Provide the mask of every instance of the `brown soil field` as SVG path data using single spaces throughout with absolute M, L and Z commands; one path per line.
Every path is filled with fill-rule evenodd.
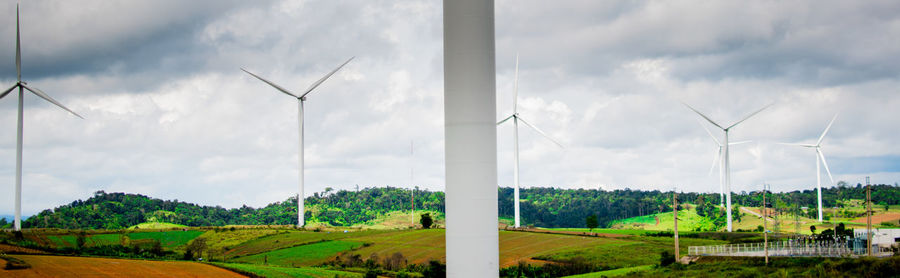
M 897 222 L 900 218 L 900 213 L 894 212 L 887 212 L 889 213 L 876 214 L 872 216 L 872 220 L 873 226 L 884 222 Z M 861 217 L 853 220 L 851 222 L 866 224 L 867 222 L 867 217 Z
M 599 233 L 591 233 L 575 231 L 550 230 L 541 229 L 523 229 L 522 231 L 539 233 L 552 234 L 576 235 L 583 236 L 591 236 L 613 238 L 623 238 L 632 237 L 632 235 L 619 234 Z
M 537 256 L 560 252 L 591 247 L 613 243 L 624 242 L 620 240 L 600 237 L 590 237 L 537 233 L 500 231 L 500 268 L 517 265 L 519 261 L 523 261 L 534 264 L 543 264 L 543 261 L 530 259 Z M 577 231 L 572 233 L 580 234 Z
M 0 253 L 15 254 L 47 254 L 49 253 L 39 250 L 33 249 L 16 246 L 5 244 L 0 244 Z
M 22 260 L 33 266 L 29 269 L 15 270 L 6 270 L 0 269 L 0 277 L 245 277 L 245 276 L 214 266 L 198 263 L 179 261 L 154 261 L 77 257 L 30 255 L 13 255 L 11 256 Z
M 599 237 L 575 236 L 564 234 L 569 232 L 556 231 L 547 234 L 545 229 L 538 232 L 514 231 L 499 231 L 499 255 L 501 268 L 515 265 L 522 261 L 533 264 L 543 264 L 547 262 L 531 259 L 537 256 L 559 252 L 586 248 L 613 243 L 627 242 L 619 239 Z M 430 229 L 411 232 L 405 232 L 387 233 L 369 236 L 346 239 L 352 241 L 372 242 L 371 246 L 361 248 L 351 252 L 358 254 L 363 258 L 367 258 L 375 252 L 381 258 L 399 252 L 407 258 L 409 263 L 421 264 L 433 260 L 445 261 L 445 235 L 443 229 Z M 629 237 L 626 235 L 610 235 L 617 237 Z M 579 232 L 570 232 L 574 234 L 582 234 Z

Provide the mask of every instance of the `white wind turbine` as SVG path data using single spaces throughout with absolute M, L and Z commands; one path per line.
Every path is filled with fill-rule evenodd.
M 719 172 L 720 194 L 720 206 L 725 206 L 724 202 L 725 194 L 724 176 L 723 174 L 724 170 L 721 164 L 719 163 L 722 159 L 724 147 L 720 142 L 698 119 L 698 123 L 701 125 L 718 147 L 717 153 L 710 168 L 708 175 L 712 175 L 712 172 L 718 164 Z M 732 146 L 752 142 L 749 140 L 744 140 L 746 141 L 732 142 L 728 144 Z
M 774 104 L 770 104 L 748 115 L 742 119 L 729 126 L 725 127 L 717 123 L 702 113 L 685 103 L 682 103 L 688 108 L 693 111 L 712 124 L 724 131 L 724 144 L 721 144 L 724 150 L 723 152 L 722 167 L 724 170 L 724 177 L 726 196 L 727 229 L 729 232 L 733 232 L 732 217 L 731 194 L 732 193 L 731 186 L 730 159 L 729 146 L 730 146 L 728 138 L 729 131 L 736 126 L 746 120 Z
M 306 100 L 306 95 L 308 94 L 326 80 L 339 70 L 345 65 L 351 61 L 354 57 L 351 58 L 314 83 L 300 95 L 295 94 L 280 86 L 273 83 L 242 68 L 241 70 L 262 81 L 268 84 L 281 92 L 297 99 L 299 110 L 298 114 L 299 130 L 299 154 L 298 158 L 299 162 L 299 182 L 298 205 L 298 227 L 302 227 L 305 225 L 304 218 L 304 141 L 304 117 L 304 103 Z
M 782 144 L 798 146 L 808 148 L 814 148 L 816 152 L 816 168 L 817 188 L 818 198 L 817 196 L 818 218 L 818 222 L 823 222 L 823 207 L 821 187 L 821 172 L 820 165 L 824 165 L 824 167 L 832 183 L 834 182 L 832 175 L 830 171 L 823 153 L 821 150 L 821 145 L 825 136 L 834 122 L 838 115 L 836 113 L 815 144 L 790 144 L 782 143 Z
M 18 87 L 18 110 L 17 133 L 16 166 L 15 195 L 15 205 L 14 228 L 17 231 L 21 230 L 21 194 L 22 172 L 23 120 L 23 116 L 24 90 L 27 90 L 41 98 L 54 104 L 78 117 L 83 119 L 83 117 L 64 106 L 42 91 L 34 87 L 29 87 L 26 82 L 22 81 L 21 74 L 21 54 L 19 24 L 19 9 L 17 4 L 16 46 L 16 59 L 17 83 L 13 86 L 0 94 L 0 100 Z
M 518 138 L 518 122 L 520 121 L 524 124 L 530 127 L 549 140 L 563 149 L 562 145 L 538 128 L 521 118 L 517 111 L 518 75 L 518 54 L 516 57 L 516 64 L 514 84 L 513 113 L 509 116 L 497 123 L 498 126 L 503 123 L 511 119 L 513 120 L 514 134 L 514 213 L 514 227 L 519 228 L 520 224 L 519 183 L 519 161 Z

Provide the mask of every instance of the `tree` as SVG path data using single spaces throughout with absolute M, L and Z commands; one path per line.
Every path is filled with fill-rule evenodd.
M 816 228 L 816 226 L 815 225 L 811 225 L 810 228 L 811 233 L 814 234 L 815 234 Z
M 186 247 L 187 250 L 185 256 L 187 258 L 189 257 L 188 254 L 195 255 L 198 257 L 202 258 L 202 253 L 207 247 L 206 238 L 197 237 Z
M 659 265 L 664 267 L 673 264 L 676 260 L 676 259 L 673 253 L 672 253 L 667 250 L 663 250 L 661 253 L 660 261 Z
M 597 216 L 592 214 L 592 215 L 587 216 L 585 221 L 586 223 L 587 228 L 589 228 L 589 230 L 591 233 L 593 228 L 597 228 L 599 223 L 598 222 Z
M 421 215 L 420 222 L 422 225 L 424 229 L 428 229 L 432 226 L 433 222 L 432 217 L 431 219 L 430 213 L 426 213 Z

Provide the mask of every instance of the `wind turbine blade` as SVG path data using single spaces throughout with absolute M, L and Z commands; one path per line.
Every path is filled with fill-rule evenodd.
M 817 146 L 821 144 L 825 136 L 834 122 L 838 114 L 835 114 L 834 116 L 826 128 L 821 135 L 816 144 Z
M 734 145 L 738 145 L 752 142 L 752 140 L 744 140 L 746 141 L 729 142 L 730 147 L 731 146 Z
M 515 117 L 515 114 L 511 115 L 504 119 L 498 122 L 497 125 L 499 125 L 505 122 L 514 117 Z
M 820 157 L 822 160 L 823 165 L 827 172 L 832 183 L 834 183 L 833 177 L 831 173 L 824 155 L 820 148 L 816 148 L 817 153 Z
M 515 114 L 517 111 L 517 104 L 518 84 L 518 76 L 519 60 L 519 56 L 517 52 L 516 59 L 515 75 L 514 82 L 514 86 L 513 107 L 513 113 Z
M 21 55 L 20 38 L 19 17 L 19 6 L 17 2 L 17 15 L 16 36 L 16 63 L 17 77 L 17 81 L 21 81 Z
M 16 88 L 19 84 L 17 84 L 13 86 L 12 87 L 5 91 L 1 94 L 0 95 L 0 99 L 1 99 L 11 92 L 12 90 Z
M 705 127 L 700 120 L 697 120 L 698 123 L 708 134 L 715 142 L 717 145 L 721 147 L 722 145 L 717 138 L 713 135 L 709 129 Z
M 262 81 L 266 83 L 280 91 L 295 98 L 301 98 L 296 95 L 281 87 L 265 79 L 250 72 L 243 68 L 241 68 L 241 70 Z
M 809 147 L 816 147 L 816 145 L 806 144 L 790 143 L 786 143 L 780 142 L 776 144 L 778 144 L 792 146 Z
M 683 104 L 690 109 L 714 125 L 724 130 L 725 128 L 722 127 L 722 126 L 715 122 L 705 115 L 684 102 L 681 103 Z
M 541 130 L 535 126 L 529 123 L 522 118 L 521 117 L 517 117 L 519 121 L 520 120 L 526 125 L 530 127 L 536 131 L 540 134 L 545 137 L 551 141 L 555 144 L 562 148 L 564 148 L 564 146 L 554 139 Z
M 715 156 L 712 164 L 709 171 L 708 176 L 711 176 L 715 167 L 720 159 L 720 158 L 722 154 L 722 146 L 719 146 L 716 156 Z
M 31 88 L 27 86 L 23 85 L 22 85 L 26 90 L 30 91 L 40 97 L 56 105 L 65 110 L 82 119 L 84 119 L 82 116 L 76 113 L 63 105 L 45 93 L 40 90 L 36 88 Z
M 726 129 L 729 129 L 737 125 L 755 115 L 766 109 L 771 106 L 774 105 L 774 102 L 773 102 L 754 112 L 748 115 L 741 120 L 733 124 Z
M 326 80 L 339 70 L 345 65 L 355 58 L 355 56 L 350 58 L 342 64 L 326 75 L 314 83 L 300 96 L 301 98 L 308 94 Z

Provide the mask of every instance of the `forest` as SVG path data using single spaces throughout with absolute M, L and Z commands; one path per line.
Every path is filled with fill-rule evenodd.
M 297 223 L 296 213 L 297 199 L 293 197 L 260 208 L 244 207 L 227 209 L 220 206 L 204 206 L 176 200 L 162 200 L 138 194 L 97 192 L 88 200 L 76 200 L 69 204 L 40 212 L 24 221 L 23 226 L 27 228 L 104 229 L 121 229 L 145 222 L 163 222 L 191 226 L 254 225 L 289 225 Z M 523 224 L 544 227 L 584 227 L 586 216 L 595 215 L 601 227 L 615 220 L 672 210 L 672 192 L 623 189 L 617 190 L 567 189 L 547 187 L 521 189 L 521 215 Z M 444 213 L 444 192 L 390 187 L 373 187 L 352 191 L 327 189 L 305 198 L 307 222 L 320 222 L 335 226 L 347 226 L 367 222 L 393 211 L 409 211 L 414 201 L 416 209 Z M 816 197 L 815 190 L 805 190 L 769 194 L 769 206 L 783 210 L 797 209 L 801 206 L 809 206 L 814 213 Z M 861 185 L 852 186 L 840 181 L 836 187 L 823 188 L 823 202 L 826 207 L 844 206 L 841 200 L 865 199 L 865 187 Z M 700 214 L 720 219 L 723 211 L 717 207 L 719 197 L 717 193 L 688 193 L 679 193 L 679 203 L 696 204 L 700 209 Z M 872 185 L 872 202 L 880 206 L 900 205 L 900 188 L 895 185 Z M 500 218 L 513 218 L 513 188 L 499 187 L 497 192 Z M 732 198 L 735 206 L 759 207 L 762 203 L 762 195 L 758 192 L 735 192 Z

